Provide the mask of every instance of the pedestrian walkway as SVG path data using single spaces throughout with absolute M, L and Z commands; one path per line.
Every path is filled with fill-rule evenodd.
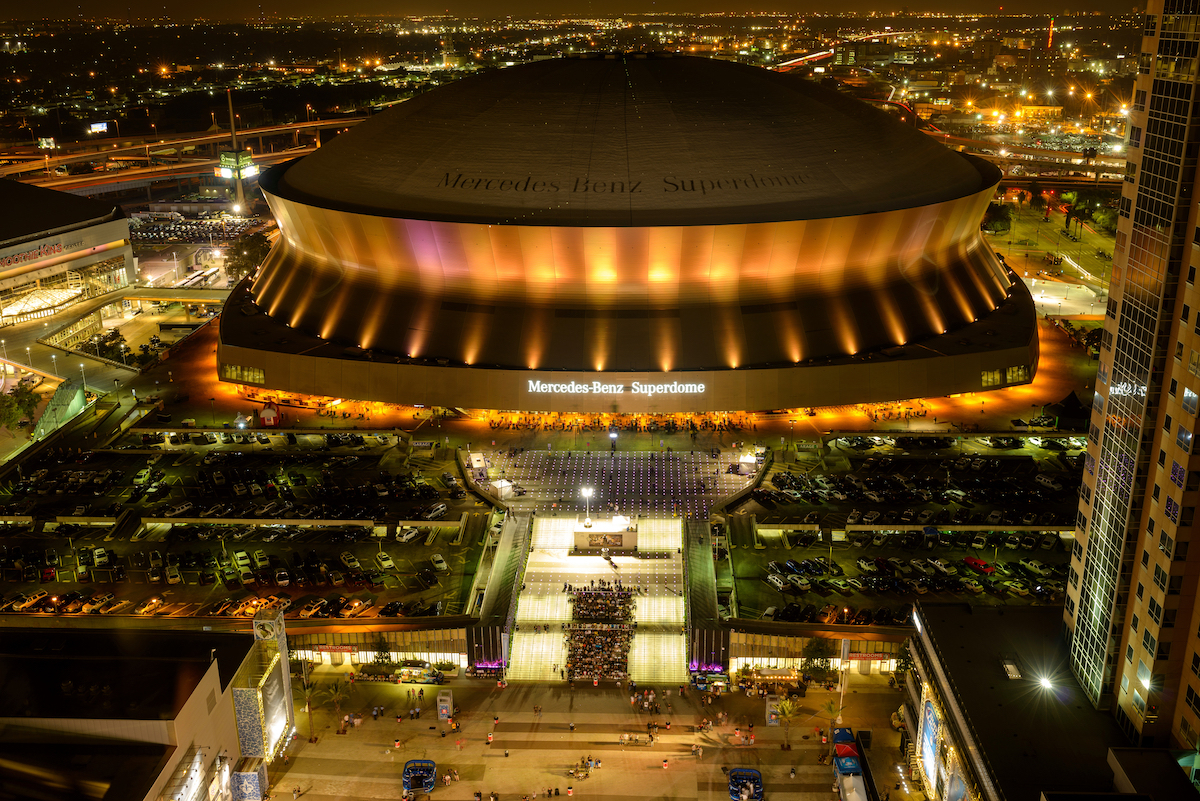
M 532 549 L 521 584 L 507 675 L 508 681 L 564 682 L 569 658 L 563 626 L 573 621 L 573 610 L 566 587 L 587 588 L 598 582 L 619 582 L 633 592 L 633 617 L 627 622 L 636 625 L 630 646 L 628 676 L 635 681 L 683 684 L 687 681 L 685 637 L 681 635 L 686 619 L 682 564 L 683 521 L 675 518 L 642 518 L 628 522 L 635 525 L 639 555 L 613 548 L 607 560 L 602 555 L 573 553 L 577 532 L 583 526 L 582 516 L 538 517 L 533 521 Z M 594 531 L 610 518 L 596 516 Z

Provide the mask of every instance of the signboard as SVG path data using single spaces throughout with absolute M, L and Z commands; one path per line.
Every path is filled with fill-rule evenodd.
M 318 645 L 315 649 L 319 652 L 325 652 L 348 653 L 352 652 L 354 650 L 352 646 L 348 645 Z
M 567 383 L 528 380 L 528 392 L 534 394 L 573 395 L 577 394 L 588 395 L 605 395 L 612 396 L 624 394 L 652 396 L 666 394 L 704 394 L 705 384 L 674 381 L 669 383 L 650 383 L 635 381 L 628 383 L 606 383 L 598 381 L 584 382 L 573 380 Z
M 411 445 L 414 450 L 432 450 L 434 446 L 434 441 L 412 441 Z
M 108 130 L 108 121 L 91 123 L 88 128 L 88 134 L 106 133 Z
M 38 139 L 38 149 L 54 149 L 56 146 L 55 138 L 51 137 L 42 137 Z
M 236 177 L 247 178 L 257 175 L 259 171 L 257 166 L 253 162 L 253 155 L 249 150 L 236 152 L 230 151 L 222 151 L 219 155 L 219 164 L 214 169 L 214 174 L 218 177 L 229 179 Z
M 932 701 L 925 702 L 921 733 L 921 753 L 924 771 L 931 780 L 937 776 L 939 767 L 938 754 L 938 738 L 940 730 L 940 720 Z

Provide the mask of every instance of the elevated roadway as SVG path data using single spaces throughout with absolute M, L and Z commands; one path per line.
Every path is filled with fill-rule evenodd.
M 176 138 L 122 138 L 115 142 L 108 139 L 68 145 L 61 149 L 70 149 L 74 146 L 88 148 L 50 157 L 28 153 L 7 153 L 0 156 L 5 159 L 28 159 L 14 164 L 0 165 L 0 176 L 8 176 L 51 171 L 56 167 L 72 163 L 95 161 L 116 156 L 145 156 L 168 150 L 179 152 L 185 149 L 227 143 L 231 136 L 229 131 L 184 134 Z M 249 128 L 236 132 L 240 142 L 265 137 L 347 127 L 362 121 L 365 117 L 349 117 L 333 120 L 315 120 L 307 122 Z M 255 155 L 258 161 L 270 154 Z

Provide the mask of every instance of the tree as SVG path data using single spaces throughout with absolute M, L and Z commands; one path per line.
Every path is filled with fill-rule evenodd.
M 983 229 L 989 231 L 996 233 L 1007 231 L 1011 228 L 1012 211 L 1010 205 L 1003 203 L 990 203 L 987 209 L 982 225 Z
M 332 703 L 334 706 L 340 733 L 344 731 L 344 724 L 341 713 L 341 704 L 345 701 L 349 699 L 353 689 L 352 685 L 346 680 L 342 679 L 337 679 L 322 691 L 322 701 Z
M 19 383 L 10 391 L 10 393 L 21 417 L 32 422 L 37 408 L 41 400 L 39 395 L 32 390 L 28 385 Z
M 831 661 L 834 655 L 834 647 L 832 639 L 821 637 L 812 637 L 805 644 L 802 651 L 802 668 L 806 673 L 821 672 L 826 672 L 830 669 Z
M 802 709 L 798 702 L 792 698 L 786 697 L 777 702 L 775 712 L 778 719 L 782 725 L 784 730 L 784 744 L 785 750 L 790 749 L 790 724 L 800 716 Z
M 235 240 L 230 245 L 225 263 L 225 272 L 230 283 L 234 283 L 257 268 L 267 256 L 271 246 L 270 242 L 266 235 L 260 232 L 254 232 L 242 236 Z
M 903 676 L 913 669 L 914 665 L 910 648 L 910 642 L 906 640 L 902 645 L 896 656 L 896 664 L 894 672 L 895 674 Z
M 390 665 L 393 661 L 391 656 L 390 645 L 385 634 L 380 633 L 375 646 L 374 664 L 382 666 Z
M 9 430 L 11 436 L 15 436 L 14 430 L 20 419 L 20 409 L 14 397 L 9 394 L 0 395 L 0 427 Z
M 1116 231 L 1118 217 L 1117 212 L 1109 208 L 1100 208 L 1093 211 L 1092 215 L 1092 219 L 1098 228 L 1105 232 L 1110 234 Z
M 1043 193 L 1043 189 L 1037 181 L 1032 181 L 1029 189 L 1030 197 L 1029 204 L 1031 209 L 1038 210 L 1045 209 L 1046 203 Z
M 304 710 L 307 714 L 310 737 L 309 742 L 315 744 L 316 740 L 312 714 L 313 705 L 320 702 L 320 697 L 323 693 L 306 669 L 302 674 L 301 681 L 292 685 L 294 695 L 297 701 L 304 701 Z

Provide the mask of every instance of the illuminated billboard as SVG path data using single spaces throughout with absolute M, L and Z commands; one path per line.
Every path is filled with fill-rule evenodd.
M 108 131 L 108 121 L 100 122 L 91 123 L 88 128 L 88 133 L 92 134 L 105 133 Z

